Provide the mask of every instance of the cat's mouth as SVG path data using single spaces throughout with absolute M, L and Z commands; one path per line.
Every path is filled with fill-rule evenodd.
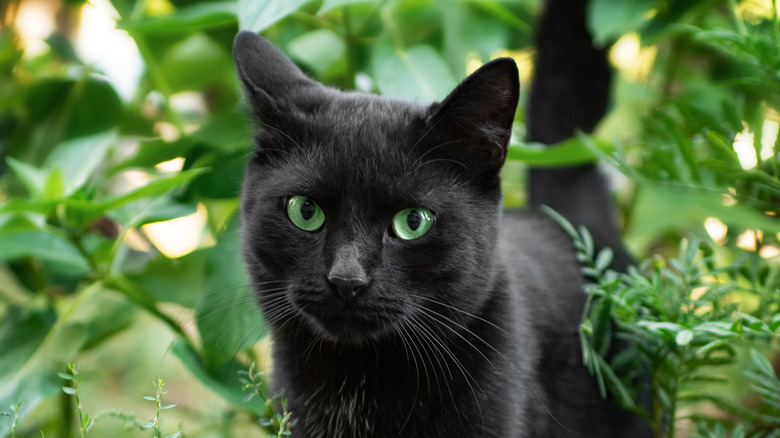
M 390 312 L 386 309 L 376 309 L 366 305 L 360 305 L 344 306 L 339 303 L 303 300 L 295 300 L 295 304 L 303 314 L 307 322 L 315 331 L 336 342 L 359 343 L 381 337 L 393 328 L 392 321 L 397 318 L 397 312 Z

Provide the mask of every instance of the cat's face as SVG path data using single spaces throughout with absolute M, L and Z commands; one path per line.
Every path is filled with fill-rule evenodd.
M 498 172 L 504 159 L 518 93 L 516 69 L 511 61 L 494 62 L 466 80 L 441 104 L 423 106 L 361 94 L 337 92 L 308 79 L 286 58 L 258 35 L 243 33 L 237 37 L 234 50 L 239 70 L 259 122 L 256 153 L 249 163 L 244 184 L 242 210 L 245 261 L 266 317 L 277 330 L 306 330 L 332 342 L 357 343 L 394 335 L 423 320 L 439 318 L 444 325 L 457 308 L 460 316 L 478 311 L 487 294 L 485 287 L 493 270 L 501 199 Z

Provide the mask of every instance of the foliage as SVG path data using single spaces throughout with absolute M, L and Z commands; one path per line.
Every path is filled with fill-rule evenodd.
M 243 386 L 243 390 L 247 391 L 251 391 L 244 399 L 245 403 L 259 396 L 265 403 L 268 410 L 266 416 L 258 420 L 258 423 L 264 427 L 278 438 L 282 438 L 291 434 L 292 420 L 292 413 L 287 409 L 288 402 L 284 395 L 283 391 L 276 394 L 270 398 L 266 389 L 267 384 L 264 379 L 265 372 L 261 371 L 256 371 L 256 364 L 253 362 L 247 371 L 239 371 L 240 375 L 244 376 L 239 379 Z
M 161 411 L 174 408 L 176 404 L 162 405 L 162 395 L 167 393 L 163 391 L 164 383 L 163 379 L 158 377 L 153 384 L 156 390 L 155 396 L 144 396 L 144 400 L 155 402 L 156 406 L 155 416 L 152 420 L 144 423 L 138 420 L 134 414 L 118 411 L 114 409 L 106 409 L 101 411 L 92 418 L 88 414 L 84 412 L 79 391 L 79 387 L 83 380 L 79 376 L 77 365 L 73 364 L 68 364 L 68 373 L 57 373 L 60 378 L 70 382 L 70 384 L 61 388 L 64 393 L 73 397 L 76 403 L 75 412 L 78 416 L 80 429 L 80 433 L 82 438 L 86 437 L 88 431 L 95 423 L 99 419 L 105 417 L 112 417 L 127 421 L 131 428 L 134 427 L 140 430 L 151 429 L 153 430 L 155 438 L 160 438 L 161 424 L 161 419 L 160 415 Z M 181 435 L 181 431 L 171 434 L 164 438 L 176 438 Z
M 745 372 L 753 389 L 761 395 L 763 403 L 755 409 L 739 406 L 715 389 L 729 382 L 725 368 L 737 366 L 740 353 L 752 345 L 765 350 L 775 347 L 780 320 L 780 268 L 776 267 L 760 273 L 751 268 L 757 267 L 755 258 L 725 266 L 715 266 L 710 249 L 696 240 L 680 242 L 679 256 L 668 261 L 650 259 L 622 274 L 608 269 L 613 253 L 607 248 L 595 255 L 593 240 L 585 228 L 576 229 L 549 208 L 548 212 L 572 235 L 585 275 L 593 281 L 585 285 L 589 300 L 580 330 L 584 363 L 596 378 L 603 396 L 609 391 L 625 407 L 639 414 L 652 425 L 657 435 L 673 437 L 683 421 L 700 420 L 703 429 L 716 420 L 704 414 L 683 414 L 687 408 L 707 400 L 730 415 L 728 430 L 736 427 L 753 438 L 780 431 L 780 382 L 769 362 L 756 349 L 750 350 L 751 369 Z M 758 301 L 751 311 L 728 299 L 737 291 L 755 296 Z M 614 342 L 619 346 L 616 354 Z
M 86 433 L 94 422 L 94 419 L 89 417 L 89 415 L 84 413 L 79 393 L 79 385 L 84 381 L 79 376 L 77 365 L 73 364 L 68 364 L 68 373 L 58 373 L 59 377 L 70 382 L 70 386 L 63 386 L 62 391 L 66 394 L 73 396 L 76 403 L 75 411 L 78 416 L 80 429 L 82 438 L 86 437 Z
M 524 91 L 532 69 L 532 28 L 541 6 L 540 0 L 234 0 L 111 0 L 118 27 L 133 49 L 120 57 L 139 56 L 143 71 L 128 89 L 116 74 L 119 57 L 95 58 L 77 45 L 80 17 L 96 7 L 81 0 L 50 2 L 58 18 L 42 50 L 36 50 L 22 31 L 23 0 L 0 2 L 0 352 L 0 410 L 0 436 L 71 436 L 106 416 L 129 422 L 136 434 L 143 423 L 124 411 L 108 409 L 74 423 L 70 415 L 81 410 L 79 399 L 67 415 L 51 409 L 59 403 L 69 407 L 74 395 L 64 392 L 56 373 L 78 359 L 84 376 L 100 375 L 111 388 L 119 370 L 140 374 L 164 358 L 135 351 L 112 361 L 105 351 L 133 336 L 147 343 L 163 338 L 188 376 L 228 405 L 220 421 L 194 415 L 183 425 L 189 436 L 234 436 L 240 418 L 260 433 L 282 434 L 291 420 L 281 401 L 264 392 L 245 401 L 241 378 L 260 389 L 265 354 L 257 343 L 267 332 L 241 265 L 237 210 L 244 159 L 251 151 L 251 125 L 243 109 L 229 49 L 237 29 L 259 30 L 315 78 L 329 85 L 425 102 L 440 99 L 474 66 L 496 56 L 513 56 L 519 62 Z M 583 163 L 598 157 L 629 178 L 617 195 L 628 243 L 644 258 L 656 251 L 667 256 L 684 235 L 688 238 L 677 259 L 651 258 L 625 275 L 605 271 L 608 255 L 591 258 L 593 308 L 584 326 L 586 360 L 603 386 L 635 409 L 639 387 L 617 376 L 629 369 L 655 376 L 648 390 L 657 402 L 645 416 L 658 427 L 665 419 L 680 425 L 687 417 L 701 436 L 752 436 L 776 414 L 776 379 L 751 347 L 772 357 L 777 350 L 778 258 L 780 192 L 778 150 L 780 34 L 775 2 L 740 1 L 591 0 L 589 25 L 599 44 L 617 42 L 613 51 L 617 70 L 613 110 L 593 136 L 584 135 L 548 149 L 523 142 L 524 110 L 519 109 L 505 177 L 506 205 L 521 205 L 524 163 L 542 166 Z M 202 226 L 189 233 L 190 249 L 174 254 L 150 225 L 185 217 L 201 218 Z M 736 379 L 744 368 L 763 404 L 746 417 L 742 393 L 719 381 Z M 612 329 L 632 348 L 612 358 L 602 341 Z M 716 419 L 700 410 L 703 398 L 729 415 Z M 714 221 L 726 230 L 713 239 L 703 226 Z M 618 49 L 635 41 L 634 54 L 621 60 Z M 155 399 L 159 421 L 162 380 L 158 380 Z M 74 369 L 70 374 L 74 393 L 79 380 Z M 134 386 L 120 389 L 136 400 Z M 277 423 L 258 427 L 261 417 Z M 267 401 L 282 410 L 271 413 Z

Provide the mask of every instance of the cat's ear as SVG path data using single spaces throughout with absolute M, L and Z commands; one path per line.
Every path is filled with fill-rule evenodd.
M 240 78 L 244 86 L 258 116 L 262 117 L 268 113 L 274 111 L 280 105 L 291 103 L 309 89 L 321 87 L 319 83 L 308 78 L 293 62 L 271 43 L 256 33 L 245 31 L 237 33 L 233 46 L 233 53 Z
M 431 106 L 428 122 L 437 143 L 435 147 L 445 154 L 453 154 L 455 159 L 470 168 L 476 165 L 482 170 L 497 171 L 503 164 L 506 157 L 513 122 L 519 98 L 519 76 L 517 66 L 511 58 L 500 58 L 487 63 L 460 83 L 443 102 Z

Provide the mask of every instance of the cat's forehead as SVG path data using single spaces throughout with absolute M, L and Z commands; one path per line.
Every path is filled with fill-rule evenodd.
M 320 121 L 325 123 L 325 129 L 331 128 L 333 134 L 347 141 L 374 140 L 397 140 L 403 137 L 416 134 L 423 122 L 425 111 L 423 107 L 412 103 L 376 96 L 357 93 L 340 93 L 338 98 L 329 100 L 327 105 L 323 105 L 319 115 Z
M 341 198 L 347 193 L 369 199 L 393 199 L 407 203 L 416 197 L 424 196 L 435 186 L 441 186 L 427 160 L 426 151 L 431 147 L 426 140 L 426 107 L 412 103 L 356 93 L 344 93 L 310 106 L 303 111 L 289 114 L 291 121 L 286 126 L 287 132 L 268 132 L 271 136 L 262 141 L 259 148 L 274 149 L 284 142 L 287 152 L 269 169 L 284 191 Z
M 340 93 L 309 107 L 305 114 L 299 113 L 293 115 L 296 119 L 290 126 L 290 135 L 300 140 L 300 146 L 307 150 L 308 155 L 317 156 L 319 166 L 335 166 L 342 170 L 346 167 L 386 166 L 388 171 L 400 166 L 405 166 L 418 158 L 422 148 L 414 148 L 419 143 L 425 140 L 425 108 L 412 103 L 356 93 Z

